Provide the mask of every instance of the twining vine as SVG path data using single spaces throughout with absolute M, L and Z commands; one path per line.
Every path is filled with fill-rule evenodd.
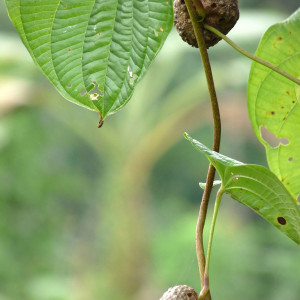
M 241 48 L 228 38 L 227 36 L 217 29 L 205 23 L 206 11 L 201 1 L 197 0 L 185 0 L 178 4 L 178 2 L 174 6 L 180 7 L 180 13 L 184 16 L 184 8 L 181 4 L 185 4 L 189 18 L 192 24 L 193 31 L 190 31 L 188 23 L 181 22 L 182 24 L 175 23 L 181 37 L 190 44 L 199 48 L 208 87 L 213 118 L 214 131 L 213 142 L 213 146 L 212 150 L 219 153 L 221 138 L 221 122 L 219 109 L 209 57 L 207 51 L 208 46 L 205 41 L 204 32 L 205 29 L 214 34 L 225 41 L 240 53 L 258 63 L 276 72 L 292 81 L 298 85 L 300 84 L 300 80 L 294 76 L 274 65 L 252 54 Z M 213 236 L 216 219 L 223 192 L 222 185 L 217 194 L 208 244 L 207 253 L 207 259 L 205 256 L 203 233 L 206 219 L 209 200 L 213 185 L 215 174 L 215 167 L 210 163 L 207 175 L 204 191 L 201 202 L 196 228 L 196 250 L 201 283 L 202 289 L 199 296 L 199 300 L 210 300 L 211 296 L 209 288 L 209 263 Z M 214 2 L 210 6 L 215 7 L 218 5 Z M 192 40 L 195 37 L 197 44 Z M 178 9 L 174 12 L 178 14 Z
M 212 72 L 203 33 L 203 21 L 205 18 L 205 12 L 202 5 L 195 6 L 200 3 L 200 1 L 194 0 L 185 0 L 186 6 L 191 19 L 202 60 L 207 82 L 210 97 L 210 101 L 213 115 L 214 130 L 213 147 L 214 151 L 218 152 L 220 148 L 221 136 L 221 122 L 219 108 Z M 203 236 L 203 232 L 205 224 L 209 200 L 213 185 L 215 174 L 215 168 L 211 163 L 208 170 L 205 189 L 202 198 L 196 228 L 196 250 L 199 269 L 202 288 L 205 293 L 205 299 L 207 300 L 212 299 L 209 290 L 209 280 L 208 275 L 205 271 L 205 254 Z M 197 7 L 197 10 L 194 8 Z
M 285 96 L 288 110 L 294 108 L 299 100 L 298 94 L 300 61 L 298 48 L 300 41 L 300 9 L 285 22 L 276 25 L 278 30 L 286 36 L 272 36 L 276 40 L 280 39 L 281 47 L 289 47 L 289 51 L 276 52 L 266 41 L 262 40 L 260 47 L 268 51 L 260 58 L 246 51 L 229 39 L 226 35 L 235 24 L 239 17 L 238 0 L 174 0 L 175 24 L 179 33 L 184 41 L 199 49 L 206 77 L 212 111 L 214 132 L 212 151 L 186 134 L 186 138 L 209 159 L 210 163 L 196 227 L 196 250 L 202 289 L 199 297 L 193 288 L 183 285 L 170 288 L 160 300 L 181 299 L 198 300 L 211 300 L 209 285 L 209 265 L 214 228 L 222 194 L 226 192 L 234 199 L 251 208 L 300 246 L 300 211 L 297 205 L 297 198 L 300 193 L 296 180 L 288 182 L 277 173 L 279 162 L 269 160 L 270 170 L 262 166 L 245 164 L 219 154 L 221 138 L 221 121 L 216 92 L 207 49 L 223 39 L 240 53 L 271 70 L 269 73 L 259 69 L 253 63 L 248 86 L 248 99 L 251 98 L 250 120 L 260 141 L 265 145 L 258 134 L 259 128 L 265 124 L 256 120 L 257 113 L 263 114 L 264 122 L 270 111 L 268 105 L 273 107 L 269 119 L 269 126 L 279 122 L 286 122 L 286 115 L 280 120 L 274 120 L 275 112 L 273 106 L 274 99 L 268 96 L 270 90 L 279 83 Z M 36 64 L 63 97 L 75 103 L 98 113 L 101 117 L 97 127 L 102 127 L 105 118 L 121 109 L 129 100 L 137 84 L 142 78 L 163 45 L 173 25 L 173 1 L 146 0 L 142 1 L 127 0 L 111 1 L 101 7 L 101 15 L 92 1 L 74 2 L 66 5 L 58 1 L 5 0 L 8 12 L 24 43 Z M 299 159 L 296 155 L 297 148 L 294 129 L 300 113 L 289 110 L 287 114 L 293 113 L 293 122 L 288 123 L 286 132 L 294 141 L 286 154 L 292 156 L 282 157 L 289 161 L 290 166 L 287 172 L 296 178 L 300 176 Z M 204 248 L 203 231 L 207 214 L 208 205 L 216 170 L 222 179 L 221 186 L 217 194 L 208 244 L 206 258 Z M 257 97 L 264 85 L 268 85 L 263 98 L 265 110 L 257 111 Z M 278 55 L 277 59 L 291 74 L 265 60 L 272 59 L 274 54 Z M 273 75 L 273 70 L 289 80 L 282 81 Z M 101 88 L 95 98 L 91 93 L 97 87 Z M 35 24 L 44 24 L 42 30 Z M 258 186 L 261 194 L 256 192 Z M 287 40 L 286 45 L 281 40 Z M 283 104 L 279 109 L 285 109 Z M 281 93 L 280 100 L 284 101 Z M 273 32 L 268 31 L 271 37 Z M 274 93 L 279 93 L 275 88 Z

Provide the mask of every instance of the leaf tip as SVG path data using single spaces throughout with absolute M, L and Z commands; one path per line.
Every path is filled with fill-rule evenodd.
M 184 137 L 188 140 L 190 140 L 190 137 L 188 133 L 186 132 L 184 132 Z
M 206 185 L 206 183 L 200 182 L 199 183 L 200 188 L 204 190 Z
M 214 181 L 213 182 L 213 187 L 218 186 L 216 185 L 221 185 L 222 183 L 222 181 L 220 180 L 216 180 Z M 206 184 L 207 183 L 199 182 L 199 185 L 201 189 L 205 190 Z
M 104 122 L 104 118 L 102 116 L 100 112 L 99 113 L 100 118 L 98 123 L 97 128 L 101 128 L 102 127 Z

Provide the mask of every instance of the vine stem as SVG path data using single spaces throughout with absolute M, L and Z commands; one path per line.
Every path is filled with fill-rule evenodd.
M 201 16 L 199 17 L 191 0 L 185 0 L 185 2 L 193 27 L 197 41 L 201 56 L 206 77 L 209 92 L 212 111 L 213 114 L 214 126 L 213 151 L 219 152 L 221 136 L 221 123 L 218 103 L 214 83 L 211 67 L 203 34 L 203 24 L 201 21 Z M 207 278 L 205 278 L 205 254 L 203 240 L 203 231 L 206 219 L 208 205 L 215 174 L 215 169 L 211 163 L 209 166 L 206 182 L 206 186 L 202 198 L 196 228 L 196 250 L 199 269 L 201 282 L 202 287 L 206 286 L 208 282 Z M 203 299 L 210 300 L 211 296 L 209 290 Z M 201 1 L 199 0 L 192 0 L 195 1 Z
M 300 79 L 299 79 L 288 73 L 276 66 L 256 56 L 241 48 L 225 35 L 219 31 L 215 28 L 208 25 L 204 24 L 204 28 L 212 32 L 223 39 L 224 40 L 231 46 L 240 53 L 245 56 L 258 63 L 263 65 L 268 68 L 271 69 L 299 85 L 300 85 Z
M 199 16 L 202 21 L 203 21 L 205 17 L 206 13 L 205 14 L 205 10 L 201 1 L 202 0 L 192 0 L 194 6 L 197 12 L 198 18 Z M 198 21 L 199 23 L 199 20 Z
M 200 300 L 204 299 L 204 298 L 207 294 L 209 290 L 209 275 L 208 277 L 209 271 L 210 258 L 211 254 L 212 244 L 214 232 L 216 221 L 223 193 L 222 185 L 218 192 L 216 198 L 214 209 L 212 221 L 209 238 L 208 246 L 207 251 L 207 255 L 205 268 L 204 279 L 205 277 L 204 283 L 205 283 L 200 294 L 199 299 Z

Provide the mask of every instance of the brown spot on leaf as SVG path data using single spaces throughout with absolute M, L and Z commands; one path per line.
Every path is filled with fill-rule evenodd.
M 282 225 L 286 225 L 286 223 L 287 223 L 285 218 L 283 217 L 278 217 L 277 219 L 278 223 Z
M 283 39 L 280 35 L 279 37 L 278 35 L 277 40 L 281 41 Z
M 281 106 L 281 109 L 284 109 L 284 106 Z
M 291 102 L 294 104 L 297 102 L 294 100 Z
M 98 39 L 100 37 L 101 33 L 100 31 L 99 33 L 97 33 L 94 37 L 94 39 Z
M 287 94 L 290 95 L 290 91 L 286 91 Z
M 275 112 L 273 111 L 270 112 L 272 113 L 270 114 L 275 115 Z
M 69 47 L 68 52 L 71 52 L 73 50 L 70 48 Z

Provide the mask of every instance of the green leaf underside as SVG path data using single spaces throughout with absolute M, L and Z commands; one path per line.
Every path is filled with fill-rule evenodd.
M 300 86 L 263 66 L 254 62 L 251 69 L 248 85 L 248 108 L 250 119 L 256 135 L 262 144 L 265 145 L 268 162 L 270 168 L 282 182 L 296 200 L 300 193 L 300 90 Z M 286 71 L 296 77 L 300 78 L 300 8 L 291 17 L 284 22 L 274 25 L 267 30 L 260 43 L 256 55 L 268 61 Z M 288 144 L 281 143 L 277 146 L 273 147 L 261 137 L 261 127 L 265 127 L 269 131 L 278 139 L 285 138 Z
M 269 170 L 263 166 L 244 164 L 224 156 L 209 149 L 198 141 L 193 139 L 187 134 L 185 136 L 193 145 L 196 149 L 206 156 L 215 167 L 221 178 L 223 191 L 228 194 L 234 199 L 243 204 L 248 206 L 272 224 L 288 237 L 300 245 L 300 211 L 293 198 L 285 187 L 277 177 Z
M 6 0 L 7 8 L 11 19 L 33 59 L 47 78 L 66 99 L 84 107 L 101 113 L 103 118 L 115 112 L 124 106 L 130 98 L 136 85 L 144 75 L 165 41 L 173 25 L 173 16 L 172 1 L 152 0 L 112 0 L 108 1 L 98 0 L 73 1 L 69 0 L 45 0 L 41 1 L 25 0 Z
M 214 187 L 219 185 L 223 182 L 219 180 L 215 180 L 214 182 L 213 180 L 213 187 Z M 199 184 L 200 188 L 204 190 L 206 186 L 206 183 L 200 182 Z

